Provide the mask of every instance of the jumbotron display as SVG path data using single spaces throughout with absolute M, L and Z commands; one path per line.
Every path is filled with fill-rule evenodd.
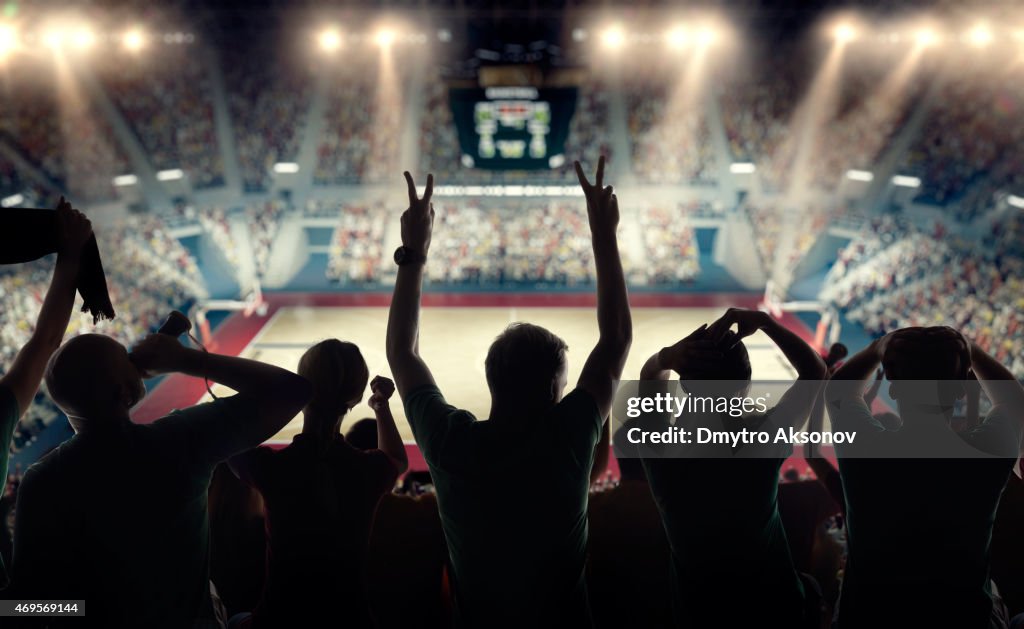
M 565 162 L 564 147 L 572 117 L 576 106 L 577 88 L 490 87 L 485 89 L 465 88 L 450 88 L 450 101 L 462 156 L 461 161 L 465 167 L 493 170 L 532 170 L 558 168 Z

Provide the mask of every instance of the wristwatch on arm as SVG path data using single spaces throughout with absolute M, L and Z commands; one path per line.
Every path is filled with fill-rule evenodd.
M 399 266 L 403 266 L 415 264 L 425 264 L 427 256 L 415 250 L 405 246 L 400 246 L 395 250 L 394 257 L 394 262 Z

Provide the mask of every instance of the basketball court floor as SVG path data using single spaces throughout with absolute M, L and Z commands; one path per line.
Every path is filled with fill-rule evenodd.
M 564 339 L 569 347 L 569 390 L 574 385 L 584 362 L 598 337 L 595 309 L 588 307 L 423 307 L 421 316 L 420 353 L 431 370 L 442 392 L 451 404 L 467 409 L 481 419 L 486 418 L 489 407 L 489 396 L 484 373 L 484 359 L 490 343 L 510 322 L 525 321 L 544 326 Z M 385 355 L 385 338 L 388 311 L 386 307 L 280 306 L 238 354 L 295 371 L 301 354 L 314 343 L 332 337 L 356 343 L 362 352 L 372 375 L 390 376 Z M 651 354 L 685 336 L 704 323 L 710 323 L 724 312 L 724 307 L 637 307 L 632 310 L 634 340 L 623 379 L 637 379 L 642 365 Z M 782 355 L 766 336 L 759 333 L 746 340 L 756 380 L 781 380 L 793 378 L 795 374 Z M 413 438 L 396 393 L 391 405 L 402 438 L 411 444 Z M 287 441 L 302 428 L 300 416 L 290 422 L 272 441 Z M 364 401 L 371 395 L 367 389 L 363 402 L 351 412 L 345 423 L 374 415 Z M 228 390 L 214 386 L 215 394 L 230 394 Z

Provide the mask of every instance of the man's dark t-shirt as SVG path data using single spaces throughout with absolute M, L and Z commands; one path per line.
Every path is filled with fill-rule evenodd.
M 236 395 L 173 413 L 149 425 L 113 424 L 77 434 L 29 468 L 19 489 L 11 592 L 15 598 L 85 600 L 92 626 L 136 628 L 141 627 L 174 629 L 215 626 L 209 586 L 209 538 L 207 491 L 216 463 L 251 445 L 250 426 L 257 411 L 250 397 Z
M 635 446 L 643 465 L 672 550 L 673 607 L 677 627 L 720 627 L 774 626 L 798 629 L 806 625 L 805 592 L 793 562 L 778 505 L 780 467 L 793 448 L 789 444 L 745 444 L 735 448 L 728 444 L 701 444 L 694 438 L 690 443 L 655 447 Z M 728 432 L 745 428 L 774 435 L 779 428 L 773 415 L 734 418 L 718 414 L 683 414 L 674 426 L 688 428 L 694 435 L 699 427 Z M 633 426 L 655 431 L 667 428 L 670 416 L 657 413 L 642 413 Z M 666 391 L 670 385 L 667 381 L 644 383 L 643 396 Z
M 588 531 L 587 510 L 590 472 L 603 421 L 593 397 L 583 389 L 574 390 L 545 416 L 525 418 L 517 425 L 477 420 L 472 414 L 449 405 L 435 386 L 427 385 L 414 390 L 404 401 L 406 413 L 434 480 L 448 548 L 459 625 L 472 627 L 591 626 L 585 579 L 585 561 Z
M 857 451 L 847 445 L 835 446 L 847 504 L 848 554 L 839 604 L 838 625 L 845 628 L 903 626 L 946 626 L 967 629 L 989 627 L 993 608 L 989 580 L 989 549 L 996 510 L 1004 487 L 1014 464 L 1020 438 L 1017 417 L 1008 417 L 996 407 L 980 426 L 956 436 L 938 417 L 934 428 L 944 430 L 946 439 L 957 440 L 987 453 L 1005 449 L 1006 458 L 857 458 L 850 455 Z M 897 433 L 881 430 L 864 401 L 856 398 L 842 401 L 842 411 L 831 419 L 836 430 L 859 432 L 857 442 L 873 451 L 875 441 L 900 439 Z M 928 445 L 923 435 L 911 446 L 919 456 Z M 934 435 L 935 447 L 950 451 L 939 435 Z
M 369 621 L 365 573 L 366 559 L 373 520 L 381 496 L 393 489 L 398 476 L 396 465 L 380 450 L 365 451 L 352 447 L 340 434 L 321 452 L 319 442 L 299 433 L 290 445 L 279 451 L 263 446 L 232 459 L 231 464 L 243 480 L 262 494 L 265 505 L 267 544 L 267 574 L 262 598 L 253 615 L 253 627 L 286 627 L 302 619 L 322 621 L 332 617 L 347 617 L 346 626 L 366 626 Z

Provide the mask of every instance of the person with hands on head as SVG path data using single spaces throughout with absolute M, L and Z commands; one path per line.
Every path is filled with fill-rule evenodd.
M 463 627 L 592 626 L 585 577 L 588 492 L 595 454 L 632 339 L 632 325 L 617 242 L 618 206 L 612 187 L 604 185 L 604 158 L 600 158 L 595 185 L 589 183 L 578 162 L 575 167 L 585 194 L 597 272 L 597 312 L 599 339 L 586 361 L 575 390 L 563 396 L 567 378 L 566 343 L 548 330 L 528 323 L 513 323 L 492 343 L 485 360 L 485 374 L 491 397 L 489 421 L 478 421 L 472 414 L 447 403 L 419 352 L 419 309 L 423 268 L 429 248 L 433 214 L 431 208 L 432 176 L 421 199 L 408 173 L 409 208 L 402 216 L 402 246 L 395 254 L 398 272 L 387 330 L 387 356 L 417 444 L 423 453 L 436 488 L 449 554 L 457 623 Z M 495 487 L 529 487 L 529 498 L 521 500 Z
M 796 571 L 778 509 L 779 470 L 792 447 L 747 445 L 738 450 L 725 446 L 694 444 L 661 447 L 637 447 L 672 550 L 673 613 L 676 627 L 817 627 L 820 622 L 820 602 L 807 588 L 811 581 Z M 762 430 L 774 435 L 779 427 L 800 427 L 807 418 L 826 368 L 816 351 L 764 312 L 732 308 L 710 326 L 703 325 L 688 336 L 652 355 L 642 367 L 639 395 L 646 398 L 657 394 L 680 395 L 669 381 L 675 371 L 686 395 L 748 397 L 752 370 L 744 339 L 760 329 L 777 344 L 798 374 L 798 379 L 767 415 L 739 417 L 713 412 L 685 412 L 674 424 L 694 431 L 701 426 L 715 431 Z M 651 413 L 637 417 L 636 426 L 653 431 L 664 430 L 670 425 L 671 415 Z
M 89 617 L 94 626 L 170 628 L 215 626 L 215 612 L 210 593 L 207 492 L 215 466 L 232 455 L 258 445 L 280 430 L 310 398 L 309 381 L 286 370 L 247 359 L 209 354 L 183 346 L 175 337 L 151 333 L 129 352 L 123 345 L 101 334 L 85 334 L 67 341 L 51 358 L 44 373 L 50 396 L 66 414 L 76 434 L 41 459 L 26 472 L 17 501 L 10 598 L 37 600 L 87 600 Z M 218 382 L 239 393 L 174 412 L 148 425 L 133 424 L 129 412 L 145 395 L 144 377 L 174 372 Z
M 846 500 L 848 552 L 837 617 L 839 627 L 948 626 L 982 628 L 1005 626 L 1004 608 L 994 601 L 989 576 L 990 539 L 997 506 L 1019 451 L 1021 420 L 1024 415 L 1024 390 L 1007 368 L 951 327 L 906 328 L 885 334 L 848 360 L 829 380 L 824 399 L 835 430 L 858 432 L 855 444 L 835 445 Z M 994 406 L 980 424 L 955 434 L 950 425 L 956 401 L 966 393 L 969 369 Z M 892 398 L 896 401 L 900 422 L 897 430 L 887 430 L 873 417 L 864 397 L 864 388 L 882 364 Z
M 239 478 L 263 496 L 267 538 L 266 577 L 262 597 L 254 612 L 233 619 L 232 627 L 277 627 L 310 626 L 332 617 L 345 626 L 364 627 L 373 625 L 367 598 L 366 561 L 372 525 L 381 496 L 391 491 L 409 463 L 387 402 L 395 387 L 389 379 L 379 376 L 370 383 L 372 394 L 369 401 L 377 416 L 378 447 L 364 450 L 348 442 L 341 432 L 342 423 L 352 409 L 362 400 L 370 373 L 357 345 L 331 338 L 309 348 L 299 361 L 298 373 L 312 383 L 313 395 L 303 410 L 302 430 L 285 448 L 260 447 L 231 458 L 229 464 Z
M 93 233 L 90 221 L 79 211 L 72 208 L 62 195 L 56 209 L 59 248 L 55 270 L 31 335 L 28 341 L 16 355 L 13 362 L 0 377 L 0 496 L 4 495 L 8 473 L 10 445 L 19 419 L 31 405 L 41 382 L 48 360 L 60 345 L 67 330 L 74 305 L 81 249 Z M 7 576 L 2 557 L 0 557 L 0 589 L 7 585 Z

